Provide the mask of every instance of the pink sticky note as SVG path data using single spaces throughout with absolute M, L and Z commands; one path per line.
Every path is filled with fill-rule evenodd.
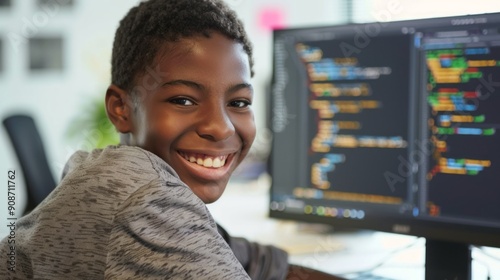
M 263 7 L 258 13 L 258 17 L 259 21 L 258 23 L 260 28 L 267 31 L 270 30 L 277 29 L 281 29 L 285 27 L 285 13 L 283 9 L 284 8 L 274 7 Z

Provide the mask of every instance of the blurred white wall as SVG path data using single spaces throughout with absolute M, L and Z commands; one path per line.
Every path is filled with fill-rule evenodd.
M 73 7 L 66 8 L 55 6 L 48 10 L 38 8 L 36 0 L 11 0 L 11 7 L 0 8 L 0 38 L 3 44 L 1 56 L 3 63 L 0 73 L 0 119 L 17 112 L 26 112 L 35 118 L 45 145 L 54 177 L 59 178 L 64 163 L 76 149 L 87 148 L 84 134 L 80 143 L 72 143 L 68 141 L 66 133 L 74 118 L 86 114 L 83 106 L 87 100 L 94 98 L 102 98 L 110 79 L 110 59 L 113 37 L 119 21 L 139 0 L 74 0 Z M 349 17 L 346 13 L 346 7 L 351 6 L 342 0 L 225 0 L 239 15 L 244 22 L 250 37 L 254 44 L 256 75 L 253 82 L 257 92 L 255 106 L 258 130 L 262 130 L 265 124 L 265 94 L 271 79 L 272 65 L 272 37 L 271 26 L 294 27 L 327 25 L 344 23 Z M 351 20 L 357 22 L 373 21 L 390 7 L 398 6 L 398 13 L 391 13 L 391 20 L 436 16 L 500 11 L 500 0 L 476 0 L 472 6 L 470 1 L 432 0 L 351 0 L 353 14 Z M 62 36 L 63 40 L 64 63 L 62 72 L 49 71 L 32 73 L 28 66 L 28 49 L 27 38 L 33 37 L 53 36 Z M 24 204 L 24 183 L 18 163 L 3 127 L 0 131 L 0 183 L 0 206 L 0 221 L 6 221 L 6 179 L 8 169 L 17 170 L 17 201 L 19 215 Z M 7 228 L 0 226 L 0 237 L 6 233 Z M 54 3 L 63 3 L 68 0 L 55 0 Z

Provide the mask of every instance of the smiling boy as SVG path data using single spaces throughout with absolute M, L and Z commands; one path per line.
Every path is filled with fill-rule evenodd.
M 255 136 L 254 116 L 251 107 L 254 93 L 251 85 L 252 69 L 252 49 L 241 23 L 233 12 L 219 0 L 150 0 L 133 7 L 121 22 L 115 36 L 112 61 L 112 83 L 107 90 L 105 100 L 108 116 L 127 144 L 74 154 L 66 165 L 61 183 L 34 211 L 17 221 L 14 271 L 8 271 L 4 261 L 0 270 L 0 278 L 76 279 L 250 279 L 248 273 L 255 279 L 283 279 L 287 271 L 286 254 L 277 248 L 255 246 L 245 242 L 235 253 L 220 233 L 205 204 L 216 201 L 222 194 L 232 173 L 248 152 Z M 3 256 L 11 250 L 5 238 L 0 247 Z M 257 251 L 252 261 L 244 252 Z
M 171 166 L 179 176 L 203 202 L 208 203 L 216 201 L 224 191 L 231 174 L 247 153 L 255 137 L 255 125 L 251 106 L 253 95 L 249 57 L 242 44 L 216 31 L 211 31 L 206 35 L 196 34 L 186 38 L 180 38 L 174 43 L 166 43 L 161 47 L 163 53 L 154 59 L 162 75 L 157 87 L 133 93 L 138 96 L 132 96 L 125 90 L 115 84 L 111 85 L 107 91 L 106 100 L 108 115 L 120 133 L 131 133 L 130 145 L 141 147 L 157 155 Z

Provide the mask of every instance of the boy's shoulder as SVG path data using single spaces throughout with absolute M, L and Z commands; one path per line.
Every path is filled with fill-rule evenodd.
M 54 202 L 64 196 L 83 200 L 87 200 L 91 197 L 105 205 L 111 204 L 117 206 L 141 189 L 149 189 L 153 186 L 178 186 L 182 189 L 189 189 L 180 179 L 174 170 L 163 160 L 154 154 L 141 148 L 133 146 L 109 146 L 103 149 L 96 149 L 89 152 L 79 151 L 73 154 L 66 165 L 63 174 L 62 180 L 47 200 Z M 161 188 L 170 194 L 175 190 L 171 188 Z M 83 194 L 81 190 L 85 190 Z
M 115 146 L 109 146 L 103 149 L 95 149 L 89 152 L 85 151 L 78 151 L 73 154 L 65 165 L 62 175 L 63 180 L 69 174 L 76 174 L 83 173 L 109 177 L 114 174 L 121 177 L 134 176 L 139 176 L 142 178 L 151 180 L 158 178 L 170 181 L 180 181 L 176 172 L 163 160 L 154 154 L 139 147 L 123 145 L 117 145 Z

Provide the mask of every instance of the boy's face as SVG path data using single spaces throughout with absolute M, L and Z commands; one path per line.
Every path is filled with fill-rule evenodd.
M 253 99 L 250 70 L 248 57 L 241 44 L 233 41 L 218 33 L 212 33 L 210 38 L 195 36 L 182 39 L 160 51 L 160 55 L 156 62 L 158 66 L 152 69 L 158 81 L 156 88 L 151 86 L 151 79 L 139 78 L 138 83 L 149 81 L 148 85 L 142 88 L 153 88 L 139 94 L 136 111 L 132 113 L 132 133 L 135 144 L 158 155 L 177 171 L 182 181 L 186 183 L 198 197 L 206 203 L 214 202 L 221 196 L 233 171 L 247 154 L 255 136 L 254 114 L 250 106 Z

